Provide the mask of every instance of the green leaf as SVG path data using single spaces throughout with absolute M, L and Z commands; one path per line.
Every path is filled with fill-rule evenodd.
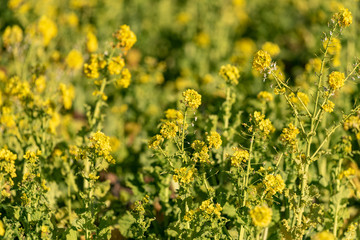
M 130 230 L 131 227 L 133 223 L 135 223 L 136 220 L 128 210 L 119 220 L 118 222 L 120 226 L 120 229 L 119 229 L 122 235 L 126 237 L 130 237 L 132 236 Z
M 77 231 L 74 229 L 72 227 L 66 235 L 66 240 L 77 240 Z

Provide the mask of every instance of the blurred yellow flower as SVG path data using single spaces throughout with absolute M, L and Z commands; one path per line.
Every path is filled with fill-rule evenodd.
M 83 58 L 81 52 L 77 50 L 74 49 L 70 51 L 65 60 L 68 67 L 74 70 L 77 70 L 81 68 L 83 63 Z
M 37 27 L 38 30 L 42 36 L 43 44 L 45 46 L 47 46 L 53 38 L 57 36 L 58 29 L 54 21 L 53 21 L 46 16 L 42 16 L 39 21 Z
M 252 221 L 255 226 L 262 227 L 266 227 L 270 225 L 272 217 L 272 209 L 264 205 L 265 206 L 257 206 L 250 210 L 250 214 Z

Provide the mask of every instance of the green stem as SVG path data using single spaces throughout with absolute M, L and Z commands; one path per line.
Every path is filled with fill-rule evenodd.
M 338 219 L 338 212 L 340 203 L 338 197 L 336 200 L 335 212 L 334 217 L 335 217 L 334 222 L 333 234 L 335 237 L 335 238 L 337 237 Z M 336 170 L 336 194 L 338 194 L 340 189 L 340 179 L 338 179 L 339 174 L 341 170 L 342 160 L 343 160 L 341 157 L 338 163 L 338 166 Z
M 255 138 L 255 130 L 253 130 L 252 137 L 250 142 L 249 157 L 247 168 L 246 176 L 244 180 L 242 190 L 243 188 L 244 193 L 244 197 L 242 205 L 242 207 L 245 207 L 246 205 L 247 196 L 247 192 L 246 192 L 249 180 L 250 171 L 251 165 L 252 151 L 253 145 Z M 245 231 L 243 224 L 242 226 L 241 224 L 240 233 L 239 239 L 242 240 L 244 239 L 244 235 Z
M 268 228 L 267 226 L 264 230 L 263 236 L 263 240 L 266 240 L 268 235 Z
M 91 120 L 90 121 L 90 128 L 93 130 L 94 127 L 97 121 L 97 120 L 100 116 L 100 111 L 103 100 L 102 101 L 102 96 L 101 96 L 104 92 L 105 88 L 107 84 L 107 81 L 105 77 L 102 81 L 102 83 L 100 89 L 100 95 L 97 100 L 96 103 L 93 116 Z

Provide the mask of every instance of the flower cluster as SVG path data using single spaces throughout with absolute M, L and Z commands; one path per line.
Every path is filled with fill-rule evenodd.
M 89 62 L 84 64 L 84 73 L 86 76 L 86 77 L 94 79 L 99 77 L 99 65 L 98 56 L 96 54 L 92 54 L 90 58 Z
M 335 240 L 335 238 L 333 234 L 328 231 L 323 231 L 321 232 L 316 234 L 310 239 L 313 240 Z
M 187 184 L 191 183 L 194 179 L 195 169 L 183 167 L 182 168 L 174 170 L 173 180 L 181 184 Z
M 284 128 L 282 131 L 282 134 L 280 136 L 280 140 L 285 143 L 287 144 L 294 145 L 296 144 L 296 136 L 300 133 L 299 129 L 296 128 L 291 122 L 288 126 L 288 128 Z
M 210 161 L 209 158 L 209 148 L 206 144 L 206 143 L 200 140 L 195 140 L 191 145 L 191 146 L 195 151 L 193 154 L 193 158 L 195 162 L 199 161 L 201 163 L 205 163 Z
M 54 37 L 56 37 L 58 30 L 56 25 L 55 22 L 50 19 L 46 16 L 42 16 L 39 21 L 38 24 L 37 29 L 40 34 L 41 34 L 44 47 L 45 46 L 47 46 Z
M 255 111 L 253 115 L 255 122 L 255 123 L 258 128 L 265 136 L 270 134 L 270 133 L 275 131 L 275 129 L 272 124 L 270 120 L 271 119 L 265 119 L 265 115 L 260 113 L 261 112 Z
M 111 163 L 115 163 L 115 162 L 114 158 L 110 155 L 111 152 L 110 137 L 107 136 L 103 133 L 99 131 L 90 136 L 90 149 L 93 149 L 98 156 L 100 157 L 104 157 L 107 162 Z
M 347 130 L 353 129 L 360 130 L 360 120 L 359 116 L 352 116 L 350 117 L 345 121 L 343 126 L 344 128 L 344 130 L 349 131 Z
M 271 102 L 273 99 L 273 95 L 269 92 L 265 91 L 261 91 L 257 96 L 258 99 L 263 102 Z
M 253 68 L 260 72 L 262 72 L 266 70 L 266 69 L 270 67 L 271 62 L 271 58 L 270 54 L 265 51 L 261 50 L 260 50 L 255 54 L 253 62 Z
M 332 63 L 334 67 L 340 66 L 341 62 L 340 61 L 341 51 L 342 45 L 341 47 L 341 42 L 339 38 L 333 37 L 331 40 L 327 38 L 323 41 L 323 46 L 325 49 L 327 45 L 328 47 L 328 53 L 334 56 L 333 57 Z M 321 67 L 321 62 L 320 64 L 320 69 Z
M 9 47 L 10 45 L 14 45 L 18 44 L 22 41 L 23 37 L 23 32 L 21 28 L 17 25 L 13 25 L 15 26 L 7 26 L 2 36 L 3 42 L 4 47 Z
M 214 204 L 211 200 L 212 199 L 208 199 L 208 200 L 203 201 L 200 206 L 199 209 L 209 215 L 211 215 L 213 214 L 220 218 L 221 214 L 222 208 L 219 203 Z
M 332 101 L 328 100 L 327 103 L 326 102 L 323 106 L 322 104 L 322 109 L 326 112 L 330 113 L 333 112 L 335 105 Z
M 276 56 L 280 53 L 280 49 L 278 45 L 274 43 L 270 42 L 265 42 L 262 46 L 262 50 L 268 53 L 271 57 L 275 57 Z
M 75 96 L 75 94 L 74 87 L 70 85 L 71 86 L 66 86 L 65 84 L 61 83 L 60 82 L 59 88 L 61 93 L 63 105 L 66 110 L 67 110 L 71 109 L 72 105 L 72 102 Z
M 117 30 L 114 34 L 115 41 L 114 47 L 124 49 L 124 51 L 127 51 L 132 48 L 132 46 L 136 43 L 137 39 L 136 36 L 133 31 L 131 31 L 129 26 L 127 25 L 122 25 L 119 30 Z
M 341 179 L 346 178 L 350 176 L 355 175 L 356 171 L 355 173 L 355 169 L 354 169 L 350 167 L 351 168 L 347 168 L 349 169 L 343 171 L 340 173 L 338 178 Z
M 174 122 L 170 121 L 165 121 L 161 126 L 160 132 L 163 137 L 167 139 L 174 138 L 179 130 L 179 128 Z
M 262 206 L 257 206 L 250 210 L 250 214 L 252 221 L 255 226 L 262 227 L 266 227 L 270 225 L 272 217 L 272 209 L 264 205 Z
M 301 108 L 305 107 L 302 105 L 307 105 L 309 101 L 309 97 L 305 93 L 301 92 L 297 92 L 296 95 L 296 97 L 294 93 L 290 93 L 289 96 L 290 101 L 295 104 L 299 107 Z
M 221 146 L 222 142 L 221 137 L 217 132 L 213 131 L 207 136 L 208 145 L 209 143 L 209 148 L 215 147 L 213 148 L 217 149 Z
M 195 110 L 196 109 L 201 105 L 201 95 L 196 91 L 192 89 L 188 89 L 182 94 L 184 98 L 185 105 Z
M 117 79 L 115 83 L 116 87 L 121 88 L 128 88 L 129 84 L 130 86 L 131 78 L 131 74 L 129 70 L 127 69 L 129 68 L 125 68 L 121 71 L 120 78 Z
M 0 182 L 4 184 L 0 187 L 5 189 L 1 189 L 1 195 L 7 197 L 11 196 L 10 195 L 6 189 L 7 184 L 10 188 L 14 183 L 12 179 L 16 177 L 16 173 L 15 160 L 17 159 L 17 155 L 8 150 L 9 149 L 4 149 L 4 148 L 0 150 Z
M 230 158 L 231 162 L 231 165 L 236 167 L 240 167 L 240 166 L 242 162 L 246 162 L 249 159 L 250 155 L 248 151 L 243 149 L 237 148 L 238 147 L 234 148 L 235 152 L 233 154 Z
M 333 71 L 328 77 L 328 83 L 331 89 L 334 90 L 341 88 L 343 86 L 344 86 L 345 77 L 344 73 L 339 72 L 337 71 Z
M 77 70 L 81 68 L 83 63 L 83 58 L 81 52 L 77 50 L 74 49 L 70 51 L 65 60 L 67 65 L 70 69 Z
M 264 182 L 265 188 L 265 192 L 266 192 L 271 196 L 276 194 L 277 192 L 282 193 L 285 188 L 285 184 L 281 176 L 282 175 L 277 174 L 276 176 L 271 174 L 267 175 L 266 175 L 263 184 Z
M 148 142 L 148 147 L 154 149 L 160 148 L 159 147 L 164 140 L 164 139 L 161 135 L 157 134 L 151 138 Z
M 344 8 L 342 8 L 339 12 L 334 14 L 333 16 L 333 20 L 339 22 L 337 23 L 341 26 L 339 27 L 348 27 L 351 23 L 352 25 L 352 14 L 348 9 Z
M 182 112 L 179 111 L 175 109 L 169 109 L 165 111 L 165 115 L 166 119 L 171 120 L 169 121 L 173 121 L 180 126 L 181 125 L 183 125 L 184 116 L 183 116 Z
M 238 68 L 232 65 L 228 64 L 220 67 L 219 75 L 223 77 L 227 83 L 229 83 L 233 85 L 237 85 L 238 84 L 238 80 L 240 76 L 240 74 Z
M 121 71 L 125 65 L 124 59 L 120 56 L 118 56 L 110 59 L 107 66 L 108 71 L 110 75 L 118 75 L 122 72 Z

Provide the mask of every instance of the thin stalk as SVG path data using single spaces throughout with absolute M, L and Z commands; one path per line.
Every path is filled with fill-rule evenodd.
M 103 101 L 100 95 L 97 100 L 96 103 L 94 111 L 94 114 L 91 120 L 90 121 L 90 125 L 91 129 L 95 126 L 96 122 L 99 117 L 100 113 L 100 109 L 102 101 Z M 107 82 L 106 78 L 104 78 L 101 85 L 100 90 L 101 96 L 104 93 L 105 88 L 107 84 Z
M 244 207 L 246 206 L 247 194 L 246 190 L 248 185 L 250 172 L 251 165 L 252 151 L 253 145 L 255 138 L 255 132 L 253 129 L 252 137 L 250 142 L 249 157 L 247 168 L 246 176 L 244 179 L 243 186 L 242 188 L 244 192 L 244 197 L 242 205 L 242 207 Z M 244 239 L 244 235 L 245 231 L 243 230 L 245 230 L 243 225 L 241 225 L 240 232 L 240 234 L 239 239 L 242 240 Z
M 266 240 L 268 235 L 268 228 L 267 226 L 264 230 L 263 236 L 263 240 Z
M 338 212 L 340 203 L 338 198 L 336 201 L 335 212 L 334 226 L 333 230 L 333 234 L 335 237 L 335 238 L 337 237 L 338 219 Z M 336 172 L 336 176 L 338 176 L 341 170 L 342 160 L 342 158 L 341 158 L 338 163 L 338 166 Z M 340 188 L 340 179 L 337 179 L 336 182 L 336 195 L 339 192 Z

